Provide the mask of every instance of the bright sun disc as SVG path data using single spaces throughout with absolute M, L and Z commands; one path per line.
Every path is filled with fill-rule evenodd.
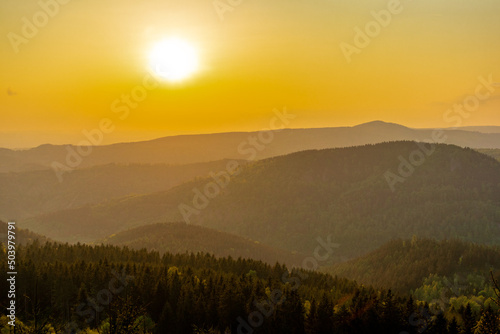
M 157 43 L 150 52 L 150 63 L 155 73 L 159 76 L 173 82 L 184 80 L 193 74 L 198 68 L 198 58 L 196 50 L 191 44 L 184 40 L 179 38 L 170 38 Z

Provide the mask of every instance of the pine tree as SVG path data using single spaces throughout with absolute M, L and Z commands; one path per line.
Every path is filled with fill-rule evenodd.
M 352 314 L 346 304 L 344 304 L 334 313 L 334 322 L 333 327 L 323 333 L 331 333 L 340 334 L 349 333 L 351 325 Z
M 447 322 L 445 317 L 444 316 L 443 312 L 439 312 L 435 317 L 431 325 L 428 330 L 428 333 L 433 334 L 446 334 L 447 332 Z
M 310 310 L 306 320 L 306 333 L 311 334 L 315 333 L 316 325 L 318 323 L 317 304 L 314 298 L 310 301 Z
M 458 323 L 455 317 L 453 317 L 453 318 L 450 322 L 448 328 L 448 334 L 459 334 L 459 328 Z
M 304 308 L 301 301 L 297 291 L 291 291 L 287 290 L 285 295 L 285 299 L 283 303 L 277 307 L 275 321 L 281 333 L 292 334 L 305 334 L 304 312 Z
M 396 331 L 403 327 L 403 324 L 400 323 L 399 311 L 395 305 L 394 297 L 393 296 L 391 290 L 388 290 L 386 296 L 382 299 L 381 316 L 381 321 L 386 331 L 391 333 Z
M 322 297 L 322 298 L 318 305 L 317 310 L 317 321 L 315 325 L 315 332 L 318 334 L 327 334 L 332 333 L 333 321 L 333 306 L 325 292 Z
M 169 302 L 167 301 L 166 301 L 161 312 L 157 327 L 157 332 L 158 334 L 165 333 L 175 333 L 176 325 L 176 318 L 172 308 Z
M 470 304 L 468 302 L 462 314 L 463 322 L 463 334 L 472 334 L 474 333 L 474 329 L 475 321 Z

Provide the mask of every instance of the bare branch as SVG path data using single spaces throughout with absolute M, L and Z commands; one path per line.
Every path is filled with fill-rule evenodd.
M 494 292 L 497 297 L 497 298 L 495 301 L 496 304 L 500 306 L 500 290 L 499 283 L 495 280 L 492 269 L 491 271 L 490 269 L 490 273 L 492 281 L 494 286 L 493 288 Z

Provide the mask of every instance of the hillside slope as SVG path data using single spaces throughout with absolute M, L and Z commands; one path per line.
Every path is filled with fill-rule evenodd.
M 476 150 L 487 155 L 491 156 L 497 160 L 500 161 L 500 149 L 478 149 Z
M 181 254 L 186 252 L 193 253 L 208 253 L 220 257 L 245 258 L 259 260 L 273 265 L 277 262 L 284 263 L 291 266 L 299 266 L 304 257 L 299 254 L 292 254 L 291 252 L 273 248 L 245 238 L 218 231 L 200 226 L 188 225 L 184 223 L 164 223 L 162 224 L 154 224 L 140 227 L 121 232 L 104 239 L 102 243 L 118 246 L 127 246 L 133 249 L 140 249 L 145 248 L 152 251 L 158 251 L 161 255 L 165 253 Z
M 468 276 L 478 275 L 488 284 L 490 268 L 496 271 L 500 270 L 500 248 L 475 244 L 454 240 L 435 241 L 435 240 L 414 238 L 410 240 L 393 240 L 374 251 L 360 258 L 336 265 L 325 270 L 331 274 L 356 280 L 357 282 L 382 288 L 391 288 L 395 291 L 402 293 L 407 293 L 411 290 L 415 290 L 423 284 L 425 279 L 431 275 L 450 277 L 461 277 L 459 284 L 463 286 Z
M 140 194 L 147 194 L 166 190 L 196 177 L 207 177 L 210 171 L 216 171 L 226 167 L 226 160 L 211 162 L 185 165 L 143 164 L 129 164 L 125 165 L 113 164 L 80 169 L 64 174 L 63 182 L 60 182 L 52 170 L 31 171 L 14 173 L 0 173 L 0 218 L 5 219 L 17 220 L 40 214 L 94 204 L 115 198 Z
M 11 230 L 16 234 L 14 234 L 15 238 L 13 241 L 17 245 L 23 245 L 31 243 L 37 240 L 42 244 L 51 240 L 46 237 L 35 233 L 25 229 L 19 228 L 16 223 L 15 229 Z M 0 221 L 0 243 L 7 245 L 8 235 L 8 225 L 6 222 Z
M 401 183 L 396 184 L 392 192 L 384 176 L 387 172 L 398 173 L 398 166 L 420 147 L 414 142 L 393 142 L 350 148 L 300 152 L 256 162 L 243 168 L 238 176 L 233 176 L 227 186 L 217 192 L 212 179 L 200 179 L 181 185 L 163 193 L 125 198 L 100 205 L 83 207 L 35 217 L 22 223 L 27 227 L 59 240 L 87 241 L 95 240 L 132 227 L 158 222 L 184 220 L 178 205 L 191 206 L 192 215 L 184 214 L 193 223 L 247 237 L 276 247 L 311 255 L 318 244 L 318 238 L 330 236 L 340 246 L 329 259 L 359 256 L 377 248 L 387 241 L 397 237 L 408 238 L 414 235 L 441 239 L 453 237 L 489 244 L 500 244 L 499 222 L 500 218 L 500 163 L 489 157 L 472 150 L 450 145 L 437 145 L 432 153 Z M 212 191 L 211 199 L 200 197 L 200 192 Z

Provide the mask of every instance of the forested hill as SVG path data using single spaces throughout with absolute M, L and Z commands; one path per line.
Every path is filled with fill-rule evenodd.
M 298 254 L 292 254 L 292 252 L 274 248 L 242 237 L 199 226 L 189 225 L 182 223 L 165 223 L 148 225 L 132 229 L 115 234 L 101 241 L 106 244 L 121 246 L 127 246 L 133 249 L 145 249 L 157 251 L 163 254 L 167 252 L 175 254 L 190 252 L 196 253 L 200 252 L 212 254 L 218 257 L 248 258 L 262 261 L 271 264 L 278 262 L 284 263 L 290 266 L 300 266 L 305 256 Z
M 448 240 L 438 241 L 430 239 L 420 239 L 416 238 L 405 240 L 394 240 L 387 243 L 375 251 L 360 258 L 336 265 L 327 269 L 329 273 L 356 280 L 361 283 L 372 285 L 383 288 L 392 288 L 395 292 L 407 293 L 420 287 L 430 275 L 446 277 L 453 281 L 456 277 L 461 278 L 459 284 L 464 285 L 468 277 L 481 277 L 484 283 L 490 283 L 490 270 L 500 273 L 500 247 L 490 247 L 457 240 Z
M 156 252 L 139 251 L 109 246 L 74 245 L 47 243 L 42 246 L 36 242 L 27 246 L 18 246 L 16 264 L 16 285 L 22 298 L 16 298 L 16 333 L 107 333 L 134 334 L 145 333 L 202 334 L 241 333 L 270 334 L 294 334 L 421 333 L 425 331 L 432 333 L 458 333 L 458 329 L 467 331 L 477 326 L 479 333 L 493 333 L 498 327 L 498 310 L 486 308 L 473 313 L 469 307 L 442 312 L 408 297 L 396 297 L 389 291 L 376 291 L 371 288 L 359 286 L 355 282 L 320 273 L 300 270 L 288 270 L 286 266 L 277 264 L 273 266 L 250 260 L 225 258 L 217 259 L 212 255 L 166 254 L 161 256 Z M 0 261 L 0 289 L 8 292 L 7 261 Z M 9 305 L 6 292 L 0 296 L 0 305 Z M 3 310 L 0 325 L 5 329 L 8 320 Z M 6 258 L 5 249 L 0 248 L 0 256 Z
M 477 151 L 491 156 L 497 160 L 500 161 L 500 149 L 477 149 Z
M 101 202 L 126 196 L 164 191 L 199 176 L 206 176 L 210 171 L 225 168 L 227 160 L 183 165 L 147 164 L 110 164 L 74 170 L 60 174 L 61 180 L 53 170 L 28 171 L 22 172 L 0 173 L 0 219 L 14 219 L 18 220 L 40 214 L 66 209 L 76 208 L 85 205 L 97 204 Z
M 17 245 L 31 243 L 37 240 L 41 243 L 44 243 L 50 240 L 46 237 L 41 235 L 30 231 L 25 229 L 21 229 L 16 225 L 11 225 L 16 227 L 9 230 L 15 233 L 13 234 L 11 233 L 15 238 L 11 240 Z M 0 242 L 7 246 L 8 234 L 8 229 L 9 231 L 8 225 L 6 222 L 0 221 Z
M 286 267 L 278 264 L 271 266 L 258 261 L 226 258 L 219 259 L 207 254 L 165 254 L 161 256 L 156 252 L 138 251 L 111 246 L 68 245 L 49 243 L 42 246 L 36 242 L 27 246 L 18 248 L 16 266 L 18 273 L 16 284 L 22 288 L 23 298 L 16 299 L 16 328 L 19 332 L 42 333 L 84 330 L 89 327 L 105 333 L 206 333 L 194 330 L 197 328 L 218 333 L 231 329 L 231 333 L 236 333 L 241 323 L 255 327 L 258 333 L 291 333 L 301 328 L 303 334 L 305 327 L 305 306 L 310 310 L 311 304 L 327 312 L 325 318 L 311 318 L 310 324 L 319 328 L 332 328 L 334 303 L 345 303 L 356 293 L 360 301 L 367 297 L 366 304 L 371 305 L 378 298 L 373 290 L 360 288 L 353 282 L 320 273 L 297 271 L 289 272 Z M 265 312 L 266 321 L 257 326 L 249 325 L 249 313 Z M 6 260 L 0 264 L 0 286 L 3 291 L 8 291 Z M 8 305 L 6 293 L 0 296 L 0 305 Z M 0 248 L 0 256 L 6 257 L 5 250 Z M 6 321 L 4 316 L 0 322 Z
M 318 238 L 330 236 L 332 241 L 340 245 L 328 260 L 350 258 L 365 254 L 394 238 L 429 237 L 441 239 L 455 237 L 480 243 L 500 244 L 499 222 L 500 218 L 500 163 L 487 155 L 452 145 L 439 144 L 426 154 L 416 142 L 391 142 L 382 144 L 336 149 L 305 151 L 256 162 L 241 169 L 240 173 L 232 177 L 229 183 L 204 200 L 197 199 L 196 195 L 215 185 L 212 178 L 200 179 L 181 185 L 163 193 L 127 198 L 100 205 L 79 208 L 36 217 L 24 223 L 27 227 L 58 240 L 96 240 L 132 227 L 158 222 L 184 220 L 178 206 L 189 206 L 196 212 L 185 216 L 193 223 L 243 236 L 279 248 L 311 255 L 318 244 Z M 399 167 L 406 162 L 420 155 L 423 159 L 414 167 Z M 391 180 L 398 176 L 401 182 L 393 185 L 393 191 L 385 178 L 391 172 Z

